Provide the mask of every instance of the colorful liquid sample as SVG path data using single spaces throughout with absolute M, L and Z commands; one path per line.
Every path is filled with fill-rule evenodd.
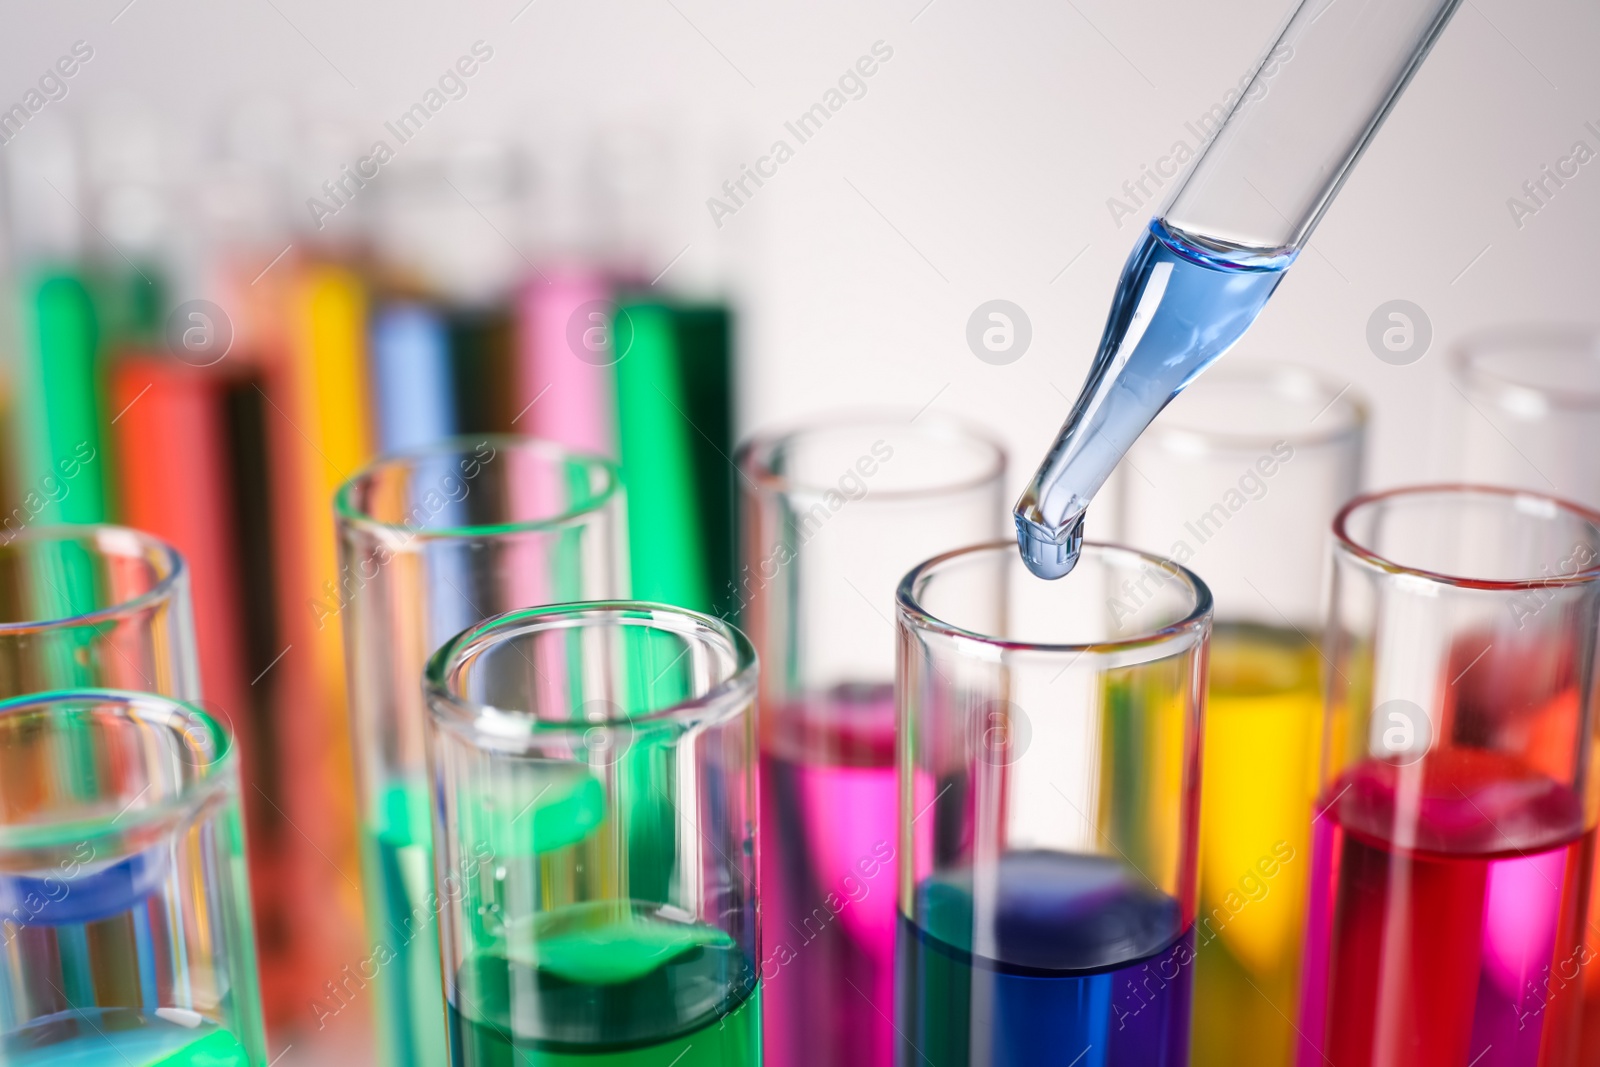
M 151 1016 L 125 1007 L 66 1012 L 37 1019 L 23 1029 L 0 1038 L 0 1063 L 12 1067 L 247 1067 L 252 1067 L 247 1052 L 232 1033 L 191 1012 L 180 1009 L 159 1009 Z
M 1193 1058 L 1194 1067 L 1282 1067 L 1292 1061 L 1305 915 L 1305 890 L 1310 872 L 1309 826 L 1316 789 L 1322 720 L 1318 653 L 1298 633 L 1246 625 L 1219 625 L 1212 634 L 1203 757 L 1200 850 L 1200 907 L 1197 921 Z
M 893 1060 L 896 817 L 895 706 L 892 685 L 842 686 L 812 701 L 789 704 L 775 715 L 763 754 L 761 772 L 763 965 L 766 1004 L 764 1050 L 768 1067 L 800 1067 L 809 1063 L 892 1064 Z
M 214 819 L 167 826 L 147 821 L 129 836 L 156 841 L 132 852 L 106 825 L 87 820 L 38 833 L 28 851 L 10 850 L 6 857 L 13 865 L 22 854 L 34 865 L 25 873 L 0 873 L 0 1065 L 48 1063 L 246 1065 L 262 1050 L 259 991 L 248 898 L 215 874 L 220 868 L 242 879 L 245 867 L 237 809 L 223 809 Z M 198 909 L 182 890 L 208 877 L 217 891 Z M 87 782 L 93 764 L 86 762 L 69 768 Z
M 1550 978 L 1582 955 L 1594 831 L 1584 827 L 1581 800 L 1570 789 L 1512 757 L 1481 749 L 1445 746 L 1410 766 L 1365 760 L 1329 785 L 1313 827 L 1314 853 L 1299 1060 L 1300 1066 L 1357 1067 L 1398 1064 L 1408 1067 L 1527 1067 L 1576 1064 L 1580 1002 L 1576 986 L 1560 987 Z
M 916 888 L 918 922 L 901 916 L 898 947 L 900 1063 L 950 1067 L 1029 1067 L 1050 1062 L 1082 1067 L 1182 1067 L 1187 1064 L 1195 931 L 1184 928 L 1180 905 L 1115 858 L 1047 852 L 1018 852 L 1005 855 L 983 881 L 989 885 L 975 909 L 970 871 L 932 876 Z
M 623 302 L 612 325 L 615 360 L 602 353 L 596 361 L 614 366 L 618 451 L 624 482 L 628 487 L 629 556 L 633 596 L 728 616 L 734 609 L 734 476 L 727 459 L 733 451 L 732 319 L 727 309 L 718 305 L 675 305 L 643 300 Z
M 1020 550 L 1031 571 L 1045 578 L 1060 578 L 1075 565 L 1083 511 L 1131 444 L 1170 401 L 1237 341 L 1258 315 L 1294 260 L 1293 252 L 1268 259 L 1245 250 L 1227 255 L 1192 244 L 1155 219 L 1125 264 L 1100 344 L 1081 392 L 1049 454 L 1018 503 L 1015 515 Z
M 32 312 L 30 350 L 20 362 L 22 398 L 17 407 L 24 428 L 23 489 L 39 501 L 33 519 L 42 524 L 103 522 L 108 518 L 107 470 L 102 433 L 105 416 L 100 410 L 101 335 L 93 299 L 85 279 L 71 272 L 51 273 L 36 278 L 24 305 Z
M 1596 884 L 1592 877 L 1591 886 L 1587 949 L 1575 968 L 1571 962 L 1563 962 L 1555 972 L 1555 982 L 1565 985 L 1578 984 L 1584 992 L 1581 1048 L 1585 1063 L 1600 1062 L 1600 891 L 1596 891 Z
M 476 953 L 461 967 L 449 997 L 450 1064 L 459 1067 L 755 1067 L 760 1063 L 760 994 L 752 962 L 726 932 L 658 905 L 602 901 L 564 907 L 508 924 L 500 951 Z
M 434 886 L 430 817 L 423 785 L 392 786 L 384 795 L 381 825 L 362 829 L 369 934 L 374 953 L 383 945 L 392 956 L 371 981 L 375 1003 L 380 1062 L 387 1067 L 431 1067 L 445 1062 L 445 1042 L 438 916 L 429 902 Z M 359 990 L 332 990 L 343 999 L 358 994 Z

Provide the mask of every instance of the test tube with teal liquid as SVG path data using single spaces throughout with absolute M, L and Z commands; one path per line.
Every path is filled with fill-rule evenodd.
M 455 438 L 382 457 L 341 487 L 335 502 L 341 565 L 336 592 L 337 620 L 325 613 L 320 622 L 343 627 L 354 732 L 370 957 L 362 969 L 374 971 L 378 1062 L 385 1067 L 438 1067 L 447 1058 L 437 912 L 432 905 L 433 859 L 424 745 L 425 715 L 419 683 L 428 656 L 463 628 L 500 612 L 543 604 L 619 595 L 626 589 L 622 492 L 614 464 L 531 438 L 485 435 Z
M 237 754 L 221 722 L 197 706 L 150 694 L 113 690 L 70 690 L 0 700 L 0 1046 L 0 1063 L 15 1067 L 117 1064 L 138 1067 L 265 1067 L 265 1053 L 239 799 Z
M 135 992 L 149 1010 L 169 1005 L 190 1012 L 188 994 L 150 983 L 149 960 L 168 958 L 158 938 L 165 920 L 150 910 L 161 864 L 118 837 L 137 805 L 121 820 L 100 817 L 96 800 L 138 771 L 100 734 L 97 716 L 75 712 L 0 717 L 0 951 L 0 1035 L 25 1030 L 33 1021 L 75 1010 L 130 1005 Z M 171 546 L 137 530 L 101 525 L 30 528 L 14 512 L 0 537 L 0 696 L 27 703 L 29 695 L 107 686 L 193 701 L 200 696 L 187 563 Z M 54 1062 L 66 1054 L 60 1043 L 91 1024 L 82 1020 L 0 1039 L 0 1064 L 29 1063 L 36 1047 Z M 72 881 L 79 902 L 93 903 L 92 918 L 68 921 L 63 916 L 88 915 L 63 903 L 44 912 L 44 903 L 67 892 L 75 862 L 85 870 L 82 881 Z M 121 1038 L 108 1038 L 109 1044 L 71 1046 L 90 1058 L 65 1062 L 117 1062 L 110 1049 L 122 1050 Z M 6 843 L 8 822 L 26 822 L 30 828 L 13 854 Z M 114 848 L 122 858 L 111 864 L 90 865 L 87 849 L 104 859 Z M 112 1034 L 118 1027 L 92 1015 L 90 1019 Z M 56 821 L 69 825 L 59 835 L 49 828 Z M 121 1015 L 137 1030 L 146 1024 Z M 137 975 L 133 986 L 116 976 Z M 257 1062 L 223 1058 L 218 1064 Z
M 755 652 L 745 636 L 721 620 L 665 605 L 612 601 L 548 606 L 505 615 L 464 631 L 433 656 L 425 679 L 436 856 L 433 889 L 440 911 L 451 1067 L 753 1067 L 761 1062 L 756 821 Z

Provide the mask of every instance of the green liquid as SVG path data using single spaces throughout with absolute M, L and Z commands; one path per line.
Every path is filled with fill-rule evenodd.
M 37 279 L 32 293 L 33 333 L 26 389 L 21 407 L 32 427 L 22 490 L 41 499 L 42 509 L 32 517 L 36 524 L 106 522 L 108 509 L 100 401 L 99 358 L 100 338 L 94 304 L 85 281 L 75 273 L 48 273 Z
M 499 951 L 476 954 L 459 971 L 449 1011 L 452 1064 L 461 1067 L 752 1067 L 760 1063 L 760 995 L 752 965 L 729 935 L 707 924 L 664 917 L 659 905 L 601 902 L 565 907 L 511 927 Z
M 438 1067 L 446 1062 L 438 915 L 428 901 L 433 892 L 433 860 L 425 792 L 419 787 L 396 786 L 387 791 L 381 825 L 361 828 L 366 878 L 369 943 L 374 954 L 364 970 L 378 969 L 372 984 L 379 1045 L 379 1062 L 386 1067 Z
M 445 1032 L 439 925 L 440 902 L 435 891 L 430 817 L 424 785 L 409 783 L 391 786 L 383 795 L 376 827 L 363 827 L 364 864 L 367 873 L 370 957 L 358 971 L 373 972 L 381 1063 L 388 1067 L 439 1067 L 445 1059 Z M 603 794 L 599 782 L 576 764 L 553 765 L 546 776 L 522 781 L 527 797 L 513 789 L 472 791 L 465 795 L 459 815 L 466 838 L 480 846 L 483 855 L 513 859 L 558 850 L 588 837 L 603 818 Z M 360 991 L 349 986 L 322 993 L 342 999 Z M 470 880 L 470 869 L 456 872 Z
M 106 1067 L 251 1067 L 247 1052 L 233 1034 L 206 1020 L 193 1027 L 125 1008 L 66 1012 L 40 1019 L 0 1040 L 0 1063 L 12 1067 Z

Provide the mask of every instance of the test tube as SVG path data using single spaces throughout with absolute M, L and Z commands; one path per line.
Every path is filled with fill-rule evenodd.
M 1538 493 L 1550 493 L 1592 508 L 1600 508 L 1600 463 L 1595 463 L 1595 443 L 1600 440 L 1600 330 L 1576 327 L 1499 327 L 1470 335 L 1456 345 L 1450 360 L 1454 433 L 1450 440 L 1454 476 L 1468 481 L 1518 487 Z M 1583 1062 L 1600 1062 L 1600 965 L 1583 967 L 1585 994 Z M 1592 893 L 1589 920 L 1591 930 L 1600 932 L 1600 893 Z
M 733 596 L 763 662 L 762 788 L 765 1061 L 769 1067 L 795 1067 L 820 1062 L 886 1066 L 894 1062 L 894 871 L 896 816 L 893 595 L 898 580 L 915 563 L 947 548 L 996 538 L 1004 532 L 1004 452 L 983 435 L 935 414 L 838 415 L 789 432 L 758 436 L 741 447 L 743 564 Z
M 1182 1067 L 1189 1062 L 1191 992 L 1196 935 L 1196 839 L 1199 811 L 1201 726 L 1212 599 L 1204 583 L 1178 564 L 1129 549 L 1089 542 L 1071 576 L 1055 582 L 1033 577 L 1009 540 L 949 552 L 917 566 L 898 589 L 899 818 L 898 1063 L 951 1067 L 1022 1067 L 1047 1062 L 1101 1067 L 1130 1064 Z
M 0 1021 L 0 1062 L 15 1067 L 54 1064 L 214 1064 L 220 1067 L 266 1067 L 234 747 L 219 721 L 195 705 L 152 694 L 86 689 L 14 697 L 0 702 Z
M 450 371 L 450 353 L 445 318 L 438 308 L 419 300 L 397 299 L 383 302 L 374 315 L 371 330 L 371 369 L 376 398 L 378 432 L 383 453 L 430 444 L 457 434 L 455 391 Z
M 201 696 L 190 600 L 188 567 L 180 554 L 169 545 L 141 531 L 106 525 L 31 527 L 26 524 L 26 501 L 9 515 L 0 542 L 0 697 L 72 688 L 115 687 L 193 700 Z M 54 484 L 56 491 L 71 493 L 70 476 Z
M 1327 531 L 1337 510 L 1358 491 L 1366 410 L 1353 391 L 1284 364 L 1229 364 L 1214 369 L 1183 393 L 1132 446 L 1119 470 L 1119 541 L 1161 553 L 1200 572 L 1214 594 L 1215 618 L 1210 648 L 1199 847 L 1201 927 L 1197 930 L 1193 1059 L 1195 1067 L 1283 1067 L 1292 1062 L 1310 860 L 1309 838 L 1322 732 L 1321 662 L 1312 636 L 1320 631 Z
M 1450 364 L 1456 414 L 1454 452 L 1460 465 L 1455 475 L 1474 482 L 1513 486 L 1555 495 L 1592 507 L 1600 507 L 1600 464 L 1594 463 L 1594 443 L 1600 439 L 1600 332 L 1591 329 L 1551 328 L 1495 329 L 1470 336 L 1455 347 Z
M 740 632 L 715 618 L 661 605 L 612 601 L 542 607 L 500 616 L 461 633 L 433 657 L 427 671 L 436 863 L 435 892 L 441 910 L 452 1067 L 603 1063 L 620 1067 L 755 1067 L 761 1063 L 755 756 L 756 657 Z
M 455 439 L 382 458 L 347 482 L 335 498 L 341 566 L 339 589 L 324 605 L 319 622 L 330 626 L 335 612 L 344 628 L 354 729 L 368 932 L 375 999 L 379 1061 L 385 1067 L 437 1067 L 447 1058 L 436 912 L 428 903 L 434 883 L 424 740 L 425 717 L 419 681 L 429 655 L 462 628 L 512 608 L 617 595 L 626 575 L 622 493 L 614 464 L 533 439 L 490 435 Z
M 1325 652 L 1330 669 L 1320 794 L 1313 819 L 1312 867 L 1299 1065 L 1453 1064 L 1504 1067 L 1577 1064 L 1582 967 L 1593 956 L 1584 932 L 1595 831 L 1593 722 L 1600 692 L 1596 658 L 1600 631 L 1600 515 L 1563 501 L 1509 489 L 1439 485 L 1357 497 L 1334 522 L 1333 570 Z

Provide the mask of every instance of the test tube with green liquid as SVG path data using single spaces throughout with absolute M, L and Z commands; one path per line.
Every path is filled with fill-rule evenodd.
M 630 497 L 630 541 L 634 596 L 721 614 L 732 614 L 734 565 L 733 371 L 731 353 L 732 321 L 725 306 L 640 301 L 625 301 L 617 309 L 614 330 L 619 456 Z
M 354 734 L 370 959 L 375 967 L 377 1062 L 383 1067 L 440 1067 L 446 1056 L 437 913 L 431 903 L 434 864 L 420 679 L 429 655 L 464 627 L 504 611 L 535 605 L 619 595 L 626 589 L 622 493 L 614 464 L 532 438 L 486 435 L 453 438 L 384 456 L 346 483 L 335 498 L 340 556 L 339 598 L 322 622 L 343 627 Z
M 24 394 L 17 411 L 24 425 L 24 458 L 18 508 L 8 517 L 17 528 L 42 524 L 103 522 L 108 515 L 99 372 L 99 331 L 93 296 L 83 277 L 70 269 L 43 270 L 32 277 L 25 295 L 29 330 L 20 380 Z
M 695 612 L 639 602 L 593 602 L 537 608 L 501 616 L 464 631 L 432 657 L 425 680 L 436 855 L 434 893 L 440 905 L 451 1067 L 665 1067 L 754 1067 L 761 1062 L 756 873 L 755 654 L 748 640 L 730 625 Z

